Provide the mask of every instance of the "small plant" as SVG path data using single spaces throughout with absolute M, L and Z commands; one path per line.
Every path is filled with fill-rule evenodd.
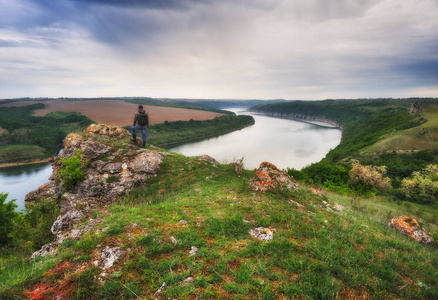
M 64 191 L 70 190 L 79 182 L 83 181 L 85 177 L 85 174 L 82 168 L 81 151 L 77 151 L 75 155 L 69 158 L 61 158 L 61 161 L 65 168 L 59 170 L 59 175 L 62 180 Z
M 242 175 L 244 167 L 244 157 L 240 158 L 242 159 L 237 159 L 237 160 L 229 164 L 231 165 L 229 166 L 233 166 L 235 169 L 236 174 L 241 175 Z
M 114 236 L 119 234 L 125 231 L 126 230 L 122 227 L 116 226 L 111 226 L 107 231 L 108 236 Z
M 106 180 L 107 183 L 112 183 L 118 181 L 118 177 L 116 176 L 109 176 Z

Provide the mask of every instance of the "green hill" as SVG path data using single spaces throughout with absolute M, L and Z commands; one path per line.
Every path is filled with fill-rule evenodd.
M 431 104 L 424 104 L 424 111 L 422 112 L 422 116 L 426 121 L 422 124 L 408 129 L 392 132 L 382 137 L 379 141 L 372 145 L 363 149 L 363 151 L 367 153 L 386 152 L 390 152 L 394 151 L 401 152 L 406 152 L 424 150 L 434 150 L 438 149 L 438 106 Z

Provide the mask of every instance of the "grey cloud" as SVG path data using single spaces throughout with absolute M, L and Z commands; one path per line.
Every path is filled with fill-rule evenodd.
M 189 0 L 121 0 L 69 0 L 69 1 L 85 5 L 93 4 L 98 5 L 105 5 L 121 7 L 140 7 L 158 9 L 180 9 L 185 7 L 188 3 L 193 2 L 205 2 L 201 0 L 197 1 Z

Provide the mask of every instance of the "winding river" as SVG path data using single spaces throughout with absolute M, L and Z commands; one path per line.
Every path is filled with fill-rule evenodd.
M 242 108 L 229 109 L 237 114 L 253 115 L 256 124 L 238 131 L 192 143 L 188 143 L 169 148 L 169 150 L 189 156 L 208 154 L 222 163 L 228 163 L 243 159 L 245 169 L 257 169 L 262 161 L 269 161 L 281 169 L 292 168 L 298 169 L 320 160 L 333 148 L 339 144 L 342 134 L 341 130 L 329 124 L 319 123 L 311 123 L 294 120 L 271 117 L 247 111 Z
M 258 168 L 261 162 L 269 161 L 281 169 L 291 168 L 300 169 L 305 166 L 322 159 L 329 150 L 337 146 L 341 139 L 341 130 L 328 124 L 316 124 L 293 120 L 270 117 L 246 111 L 242 108 L 227 109 L 239 114 L 245 114 L 252 115 L 255 119 L 255 124 L 246 128 L 216 137 L 171 147 L 169 150 L 190 156 L 208 154 L 223 164 L 237 161 L 243 158 L 243 162 L 246 169 Z M 18 210 L 24 210 L 24 198 L 27 193 L 36 189 L 47 181 L 51 173 L 51 167 L 49 163 L 4 168 L 0 168 L 0 192 L 9 193 L 8 199 L 17 199 Z

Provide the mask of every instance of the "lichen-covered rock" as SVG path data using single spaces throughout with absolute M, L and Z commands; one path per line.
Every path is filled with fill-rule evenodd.
M 101 265 L 102 270 L 105 270 L 110 269 L 123 253 L 123 251 L 118 247 L 112 247 L 106 246 L 102 251 L 100 255 L 101 261 Z
M 396 216 L 388 222 L 388 227 L 393 228 L 401 233 L 410 237 L 421 243 L 428 245 L 434 245 L 434 240 L 430 237 L 423 231 L 418 229 L 419 225 L 417 221 L 407 216 Z
M 62 193 L 62 186 L 56 182 L 54 181 L 50 181 L 41 186 L 36 190 L 29 192 L 25 197 L 25 202 L 29 203 L 34 201 L 39 198 L 45 198 L 58 199 Z
M 273 236 L 275 229 L 266 228 L 262 227 L 258 227 L 254 229 L 250 229 L 249 233 L 251 236 L 255 238 L 260 240 L 269 241 L 273 239 Z
M 272 189 L 286 189 L 290 190 L 298 188 L 298 183 L 292 179 L 286 172 L 280 170 L 274 165 L 268 162 L 261 162 L 259 169 L 256 170 L 256 175 L 250 182 L 250 187 L 252 190 L 264 192 L 268 191 Z
M 43 256 L 56 252 L 58 245 L 59 244 L 51 243 L 49 244 L 43 245 L 41 249 L 33 253 L 30 258 L 31 260 L 34 259 L 39 256 Z
M 136 156 L 136 157 L 133 161 L 129 162 L 128 167 L 132 172 L 136 173 L 140 173 L 155 174 L 159 169 L 159 165 L 161 164 L 162 160 L 161 155 L 157 152 L 159 151 L 152 150 L 147 152 L 143 152 Z
M 53 171 L 49 182 L 38 189 L 28 194 L 26 198 L 27 203 L 34 202 L 41 198 L 47 198 L 59 200 L 60 214 L 52 225 L 51 230 L 55 234 L 54 247 L 67 238 L 80 238 L 84 231 L 91 230 L 88 226 L 79 230 L 75 226 L 85 217 L 90 217 L 94 210 L 104 210 L 107 205 L 133 188 L 145 184 L 147 179 L 156 175 L 162 162 L 162 156 L 158 151 L 146 149 L 140 149 L 134 146 L 127 140 L 121 140 L 126 135 L 126 131 L 111 125 L 93 124 L 85 132 L 85 136 L 74 133 L 68 135 L 64 141 L 64 150 L 51 161 Z M 64 168 L 63 158 L 69 158 L 75 155 L 79 150 L 81 154 L 82 170 L 84 174 L 84 180 L 77 182 L 69 191 L 64 191 L 62 181 L 59 175 L 59 171 Z M 49 252 L 41 250 L 38 255 L 43 255 Z
M 101 124 L 91 124 L 84 132 L 84 134 L 89 135 L 100 135 L 112 137 L 123 137 L 127 135 L 128 133 L 127 131 L 113 125 Z
M 81 145 L 82 152 L 82 156 L 89 159 L 98 157 L 99 156 L 107 153 L 110 149 L 110 147 L 108 147 L 98 142 L 90 140 L 89 140 L 83 145 Z
M 205 155 L 200 156 L 200 160 L 201 159 L 205 161 L 207 161 L 215 165 L 219 164 L 218 163 L 218 161 L 212 157 L 208 155 L 205 154 Z
M 82 219 L 84 217 L 84 213 L 78 210 L 71 210 L 66 213 L 57 217 L 51 228 L 52 233 L 55 234 L 60 232 L 65 229 L 69 228 L 71 224 Z
M 112 174 L 117 173 L 118 173 L 122 172 L 123 168 L 123 163 L 121 162 L 117 162 L 113 163 L 109 163 L 102 168 L 102 171 L 108 173 Z

